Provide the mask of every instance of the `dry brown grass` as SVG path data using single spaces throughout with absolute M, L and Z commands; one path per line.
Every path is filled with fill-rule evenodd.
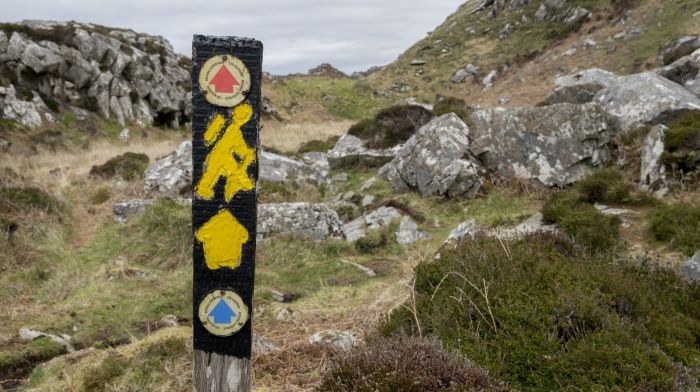
M 261 132 L 261 143 L 264 147 L 273 148 L 286 153 L 291 153 L 296 152 L 302 143 L 312 140 L 325 140 L 331 136 L 338 136 L 344 134 L 354 122 L 347 120 L 338 120 L 336 121 L 319 122 L 283 123 L 270 121 L 265 123 Z

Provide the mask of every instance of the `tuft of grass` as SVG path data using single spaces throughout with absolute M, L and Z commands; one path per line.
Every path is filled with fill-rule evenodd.
M 26 212 L 33 210 L 37 210 L 44 211 L 48 213 L 58 213 L 62 211 L 64 207 L 57 199 L 40 189 L 38 187 L 11 187 L 0 189 L 0 212 L 9 213 L 13 213 L 19 210 Z
M 102 186 L 97 189 L 90 197 L 90 202 L 95 205 L 103 204 L 111 198 L 111 192 L 110 188 L 106 186 Z
M 599 212 L 593 205 L 581 201 L 580 197 L 576 192 L 564 191 L 553 195 L 546 201 L 542 211 L 544 223 L 554 223 L 573 237 L 576 242 L 592 252 L 599 252 L 608 251 L 618 245 L 620 218 L 616 216 L 606 216 Z
M 484 236 L 464 240 L 454 249 L 444 249 L 439 260 L 423 262 L 416 267 L 415 298 L 390 317 L 381 330 L 387 335 L 403 331 L 436 336 L 447 346 L 487 369 L 491 376 L 505 381 L 517 389 L 533 391 L 570 390 L 671 390 L 683 366 L 695 367 L 700 359 L 700 309 L 696 306 L 700 297 L 700 285 L 687 284 L 671 270 L 653 270 L 649 266 L 632 264 L 608 254 L 587 255 L 568 239 L 551 233 L 538 233 L 519 240 L 504 242 Z
M 350 392 L 371 391 L 382 392 L 401 391 L 410 392 L 484 391 L 506 391 L 510 389 L 492 380 L 486 371 L 471 364 L 465 359 L 444 349 L 438 340 L 433 338 L 427 339 L 404 335 L 399 335 L 389 338 L 379 337 L 348 353 L 336 353 L 332 360 L 332 367 L 325 373 L 317 390 L 331 392 Z
M 90 175 L 107 179 L 112 177 L 119 176 L 126 180 L 134 180 L 142 177 L 149 163 L 149 159 L 147 155 L 139 153 L 127 152 L 110 159 L 102 165 L 93 166 L 90 171 Z
M 653 209 L 650 215 L 650 229 L 655 239 L 668 244 L 673 248 L 684 253 L 688 256 L 692 256 L 695 252 L 700 251 L 700 205 L 696 203 L 680 203 L 670 204 L 660 204 Z
M 303 154 L 309 152 L 325 152 L 333 148 L 340 136 L 332 136 L 324 140 L 318 140 L 316 139 L 304 142 L 301 145 L 297 151 L 297 154 Z

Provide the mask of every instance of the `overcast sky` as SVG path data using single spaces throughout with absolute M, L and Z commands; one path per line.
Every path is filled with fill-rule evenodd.
M 8 22 L 26 19 L 71 20 L 128 28 L 145 33 L 161 35 L 170 40 L 178 53 L 191 54 L 191 38 L 193 34 L 231 35 L 253 37 L 264 42 L 264 69 L 275 74 L 303 72 L 323 62 L 328 62 L 348 73 L 391 62 L 402 52 L 439 24 L 465 0 L 253 0 L 240 1 L 128 0 L 115 1 L 90 0 L 0 0 L 1 20 Z

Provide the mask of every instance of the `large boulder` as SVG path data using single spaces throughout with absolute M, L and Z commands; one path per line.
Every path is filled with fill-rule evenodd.
M 664 151 L 664 139 L 667 128 L 663 125 L 657 125 L 652 128 L 646 137 L 642 148 L 640 172 L 640 186 L 646 190 L 658 190 L 665 188 L 665 165 L 659 161 Z
M 7 87 L 0 87 L 0 113 L 3 118 L 17 122 L 25 126 L 33 128 L 39 127 L 43 123 L 44 119 L 48 114 L 48 109 L 39 96 L 35 94 L 31 101 L 26 101 L 17 97 L 15 88 L 12 84 Z
M 358 166 L 361 167 L 379 167 L 390 161 L 395 157 L 400 146 L 386 149 L 370 149 L 365 147 L 362 140 L 352 135 L 346 134 L 339 138 L 334 147 L 327 154 L 327 159 L 330 169 L 336 169 L 349 168 Z
M 478 166 L 469 150 L 469 127 L 458 117 L 452 113 L 448 113 L 431 121 L 419 129 L 403 146 L 396 157 L 380 169 L 379 175 L 390 183 L 395 191 L 400 192 L 412 189 L 418 190 L 424 197 L 431 196 L 440 196 L 473 198 L 484 183 Z
M 654 72 L 646 72 L 618 78 L 607 88 L 602 90 L 596 94 L 594 101 L 599 102 L 606 112 L 616 120 L 621 130 L 625 131 L 644 124 L 662 122 L 683 112 L 693 110 L 700 110 L 700 99 L 682 86 L 667 79 Z
M 700 35 L 689 35 L 680 37 L 669 42 L 660 49 L 657 57 L 657 61 L 660 66 L 667 65 L 691 53 L 700 48 Z
M 297 202 L 298 203 L 279 203 L 259 204 L 257 214 L 258 221 L 257 234 L 260 239 L 275 235 L 288 235 L 306 238 L 316 241 L 332 238 L 343 238 L 342 225 L 337 213 L 325 204 L 319 203 L 318 204 Z
M 174 152 L 161 159 L 156 161 L 149 166 L 144 174 L 144 189 L 148 194 L 162 196 L 176 197 L 189 194 L 192 184 L 192 170 L 193 166 L 192 155 L 192 145 L 191 141 L 183 141 Z
M 471 118 L 473 124 L 470 149 L 486 166 L 506 176 L 528 179 L 534 179 L 547 186 L 562 186 L 573 182 L 588 174 L 590 168 L 604 164 L 609 160 L 608 144 L 615 131 L 609 122 L 605 113 L 597 103 L 589 103 L 581 105 L 565 103 L 541 107 L 523 107 L 506 109 L 500 108 L 473 111 Z
M 327 177 L 327 172 L 323 172 L 318 170 L 312 166 L 302 162 L 280 155 L 265 151 L 261 151 L 259 159 L 259 173 L 260 179 L 275 182 L 282 182 L 290 180 L 319 182 Z
M 582 104 L 592 101 L 596 94 L 601 90 L 608 87 L 619 78 L 618 76 L 610 72 L 597 68 L 593 68 L 570 75 L 560 77 L 555 80 L 555 90 L 547 99 L 547 104 L 564 103 L 573 103 Z
M 658 73 L 658 74 L 683 86 L 696 96 L 700 97 L 700 48 L 691 54 L 683 57 L 668 65 L 654 71 Z

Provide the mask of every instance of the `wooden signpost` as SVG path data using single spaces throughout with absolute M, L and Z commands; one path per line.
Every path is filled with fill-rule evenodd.
M 194 237 L 193 262 L 193 307 L 194 349 L 193 388 L 199 392 L 217 392 L 250 391 L 252 329 L 252 305 L 256 241 L 256 184 L 258 173 L 257 159 L 262 66 L 262 44 L 256 40 L 231 37 L 216 37 L 195 35 L 193 39 L 192 99 L 193 103 L 193 194 L 192 213 Z

